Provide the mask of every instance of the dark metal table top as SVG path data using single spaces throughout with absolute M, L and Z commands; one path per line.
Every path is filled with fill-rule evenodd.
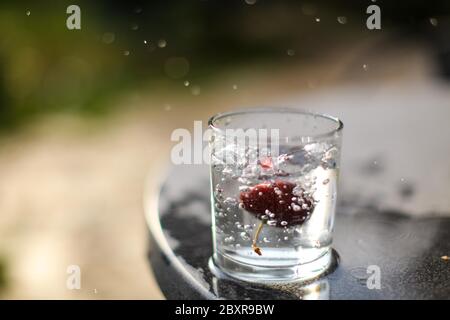
M 420 105 L 420 99 L 416 97 L 400 104 L 406 107 L 384 110 L 385 106 L 369 106 L 363 110 L 341 107 L 335 113 L 343 119 L 346 125 L 338 206 L 336 216 L 333 247 L 339 254 L 340 262 L 335 271 L 309 284 L 290 284 L 269 286 L 249 284 L 213 275 L 208 267 L 208 259 L 212 256 L 211 221 L 209 191 L 209 174 L 207 166 L 174 166 L 163 184 L 159 197 L 158 207 L 147 207 L 147 218 L 153 243 L 153 249 L 149 256 L 157 281 L 168 299 L 417 299 L 450 299 L 450 260 L 445 258 L 450 255 L 450 166 L 450 128 L 445 123 L 450 117 L 449 95 L 438 90 L 442 103 L 432 107 Z M 380 270 L 381 289 L 369 289 L 366 283 L 370 276 L 367 272 L 368 266 L 377 266 Z

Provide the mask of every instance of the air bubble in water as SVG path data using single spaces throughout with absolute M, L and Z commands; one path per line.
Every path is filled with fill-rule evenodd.
M 243 240 L 249 240 L 250 238 L 247 232 L 241 232 L 240 235 Z
M 232 236 L 228 236 L 230 237 L 226 237 L 224 240 L 225 243 L 231 243 L 235 241 L 235 238 Z

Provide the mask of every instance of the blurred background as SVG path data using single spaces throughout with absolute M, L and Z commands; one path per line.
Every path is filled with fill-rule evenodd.
M 116 1 L 4 1 L 0 2 L 0 298 L 114 299 L 118 298 L 163 299 L 146 258 L 149 247 L 142 203 L 145 182 L 148 176 L 148 191 L 156 193 L 166 168 L 170 165 L 171 133 L 176 128 L 192 129 L 194 120 L 206 121 L 211 114 L 233 108 L 273 104 L 306 96 L 317 96 L 344 87 L 356 94 L 362 85 L 378 92 L 384 88 L 435 86 L 448 90 L 450 77 L 450 1 L 348 1 L 228 0 Z M 67 269 L 68 265 L 79 265 L 82 273 L 81 291 L 66 289 Z M 366 27 L 367 7 L 376 4 L 381 8 L 381 30 L 370 30 Z M 67 30 L 67 6 L 77 4 L 81 9 L 81 30 Z

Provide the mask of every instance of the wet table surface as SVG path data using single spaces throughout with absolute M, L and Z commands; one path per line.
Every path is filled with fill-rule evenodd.
M 342 105 L 334 111 L 325 110 L 341 117 L 345 124 L 341 177 L 333 240 L 333 247 L 340 257 L 338 267 L 331 273 L 308 284 L 296 283 L 270 286 L 250 284 L 211 274 L 207 263 L 212 254 L 209 172 L 206 165 L 188 165 L 176 166 L 171 169 L 160 191 L 157 207 L 148 206 L 146 214 L 153 248 L 149 255 L 155 276 L 165 296 L 170 299 L 450 299 L 450 260 L 445 258 L 450 255 L 450 159 L 450 128 L 446 123 L 450 117 L 450 98 L 448 90 L 421 88 L 412 97 L 407 94 L 399 96 L 398 88 L 392 93 L 384 92 L 383 104 L 374 97 L 368 100 L 363 91 L 360 97 L 353 95 L 353 104 L 366 103 L 364 110 Z M 370 265 L 380 269 L 380 289 L 369 289 L 367 283 Z M 433 106 L 423 104 L 431 94 L 435 102 Z M 387 104 L 390 94 L 398 98 L 392 100 L 398 107 Z M 326 104 L 327 99 L 322 96 L 320 102 Z

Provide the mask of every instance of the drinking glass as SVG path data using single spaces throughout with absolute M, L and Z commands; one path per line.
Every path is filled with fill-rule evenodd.
M 209 119 L 211 134 L 209 143 L 211 160 L 210 166 L 213 240 L 214 252 L 210 265 L 215 271 L 219 270 L 232 277 L 251 282 L 272 282 L 313 279 L 328 270 L 333 261 L 333 255 L 331 250 L 333 225 L 334 221 L 343 123 L 335 117 L 286 108 L 259 108 L 218 114 Z

